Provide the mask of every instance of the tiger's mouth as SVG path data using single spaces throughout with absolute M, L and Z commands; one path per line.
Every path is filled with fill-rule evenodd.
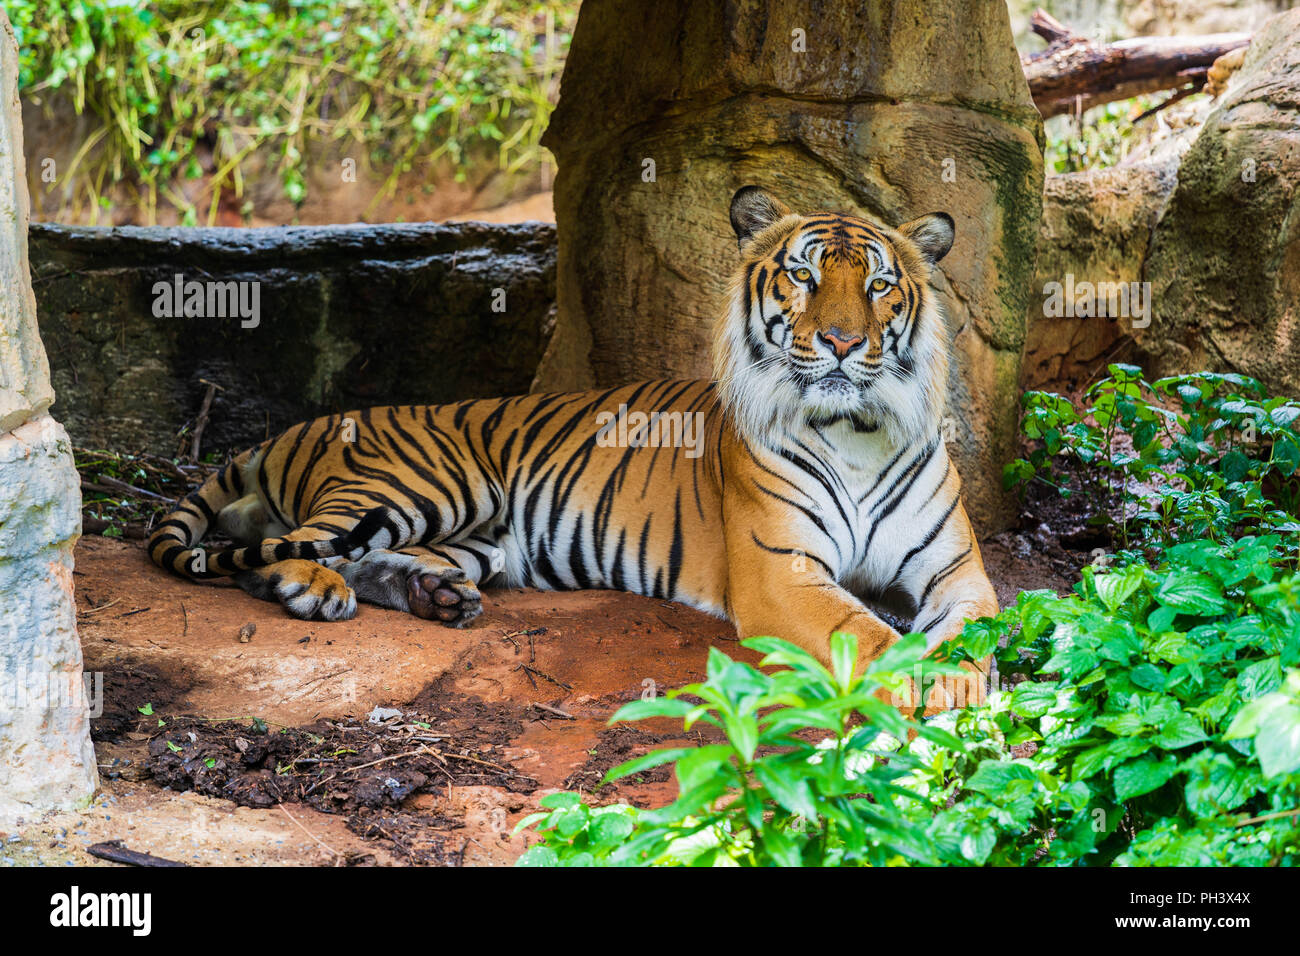
M 842 367 L 838 367 L 819 375 L 795 368 L 794 377 L 803 394 L 807 395 L 817 393 L 843 395 L 847 394 L 860 395 L 864 394 L 880 376 L 882 370 L 878 368 L 855 369 L 852 375 Z

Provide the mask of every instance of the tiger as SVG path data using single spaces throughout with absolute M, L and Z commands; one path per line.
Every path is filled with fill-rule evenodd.
M 621 590 L 685 604 L 730 621 L 740 637 L 781 636 L 829 665 L 833 633 L 856 635 L 860 670 L 900 639 L 899 631 L 868 605 L 886 594 L 901 598 L 930 649 L 960 633 L 966 621 L 997 613 L 998 607 L 941 433 L 951 343 L 931 275 L 954 241 L 954 221 L 947 213 L 931 213 L 893 228 L 847 213 L 798 214 L 757 186 L 735 192 L 729 211 L 741 258 L 713 333 L 713 379 L 649 381 L 592 391 L 538 393 L 437 405 L 370 408 L 318 417 L 242 453 L 176 504 L 150 537 L 149 552 L 156 565 L 196 581 L 228 576 L 254 597 L 278 601 L 293 617 L 334 621 L 354 618 L 360 600 L 460 629 L 481 616 L 483 586 Z M 199 544 L 214 525 L 235 544 L 208 554 Z

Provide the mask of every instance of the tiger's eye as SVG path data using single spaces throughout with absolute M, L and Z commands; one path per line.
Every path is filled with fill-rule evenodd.
M 800 281 L 807 281 L 812 277 L 812 273 L 810 269 L 806 267 L 801 267 L 793 271 L 794 277 Z
M 870 285 L 870 289 L 874 292 L 879 293 L 884 291 L 890 287 L 890 283 L 886 280 L 882 278 L 875 278 Z

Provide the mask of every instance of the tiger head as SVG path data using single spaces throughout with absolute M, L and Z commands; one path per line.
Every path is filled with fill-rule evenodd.
M 746 439 L 762 441 L 786 429 L 848 421 L 859 431 L 883 430 L 899 445 L 935 434 L 944 408 L 949 340 L 942 309 L 930 284 L 932 267 L 952 248 L 954 221 L 945 213 L 932 213 L 891 229 L 852 215 L 827 213 L 800 216 L 757 187 L 747 186 L 736 192 L 729 211 L 743 260 L 732 286 L 730 306 L 716 329 L 714 348 L 715 373 L 725 407 Z

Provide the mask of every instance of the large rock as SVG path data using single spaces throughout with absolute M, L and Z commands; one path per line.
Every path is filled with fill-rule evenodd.
M 1277 393 L 1300 396 L 1300 9 L 1271 19 L 1254 37 L 1244 62 L 1183 159 L 1176 186 L 1156 230 L 1146 268 L 1154 305 L 1152 324 L 1134 334 L 1152 372 L 1173 373 L 1205 368 L 1237 371 L 1259 378 Z
M 1130 166 L 1049 176 L 1044 191 L 1042 232 L 1028 317 L 1028 330 L 1022 374 L 1022 387 L 1064 392 L 1090 384 L 1112 362 L 1130 357 L 1132 322 L 1148 320 L 1140 315 L 1102 315 L 1097 289 L 1105 293 L 1117 284 L 1143 289 L 1147 254 L 1161 210 L 1177 180 L 1177 157 L 1173 155 Z M 1074 307 L 1068 315 L 1048 308 L 1049 292 L 1054 283 L 1074 291 Z M 1091 295 L 1081 295 L 1079 290 L 1091 290 Z M 1087 299 L 1087 309 L 1076 308 Z
M 16 43 L 9 21 L 0 8 L 0 22 L 4 33 L 0 38 L 0 334 L 0 435 L 45 412 L 54 401 L 47 361 L 37 327 L 35 302 L 29 277 L 27 235 L 30 210 L 26 183 L 21 118 L 17 97 L 17 74 Z
M 555 277 L 555 227 L 539 223 L 493 226 L 480 223 L 227 229 L 32 227 L 32 255 L 42 334 L 49 346 L 60 416 L 78 445 L 173 455 L 178 451 L 177 430 L 197 417 L 209 382 L 218 386 L 202 449 L 220 453 L 257 442 L 300 420 L 330 411 L 390 403 L 433 403 L 527 392 L 549 336 Z M 173 287 L 178 274 L 187 282 L 241 283 L 249 295 L 257 284 L 257 322 L 236 316 L 170 314 L 155 288 Z
M 81 531 L 79 481 L 66 432 L 47 414 L 0 436 L 0 820 L 35 810 L 76 806 L 88 800 L 97 783 L 96 763 L 89 735 L 88 705 L 94 705 L 93 681 L 83 684 L 82 661 L 73 596 L 73 548 Z
M 751 183 L 767 188 L 796 210 L 848 209 L 893 225 L 926 212 L 945 210 L 956 219 L 957 240 L 937 279 L 955 339 L 949 436 L 966 488 L 967 505 L 981 530 L 994 530 L 1010 516 L 998 482 L 1002 464 L 1013 455 L 1017 387 L 1041 206 L 1041 120 L 1031 104 L 1002 3 L 886 0 L 840 5 L 752 0 L 700 3 L 676 0 L 650 5 L 624 0 L 583 7 L 563 77 L 560 101 L 544 141 L 557 157 L 556 212 L 559 231 L 558 322 L 538 385 L 551 388 L 612 384 L 641 378 L 710 375 L 709 337 L 737 258 L 727 207 L 736 188 Z
M 72 548 L 81 531 L 79 482 L 66 433 L 46 412 L 53 400 L 46 359 L 37 328 L 35 305 L 27 265 L 28 201 L 17 90 L 17 47 L 10 22 L 0 9 L 0 821 L 30 811 L 82 804 L 92 795 L 98 777 L 92 749 L 73 599 Z

